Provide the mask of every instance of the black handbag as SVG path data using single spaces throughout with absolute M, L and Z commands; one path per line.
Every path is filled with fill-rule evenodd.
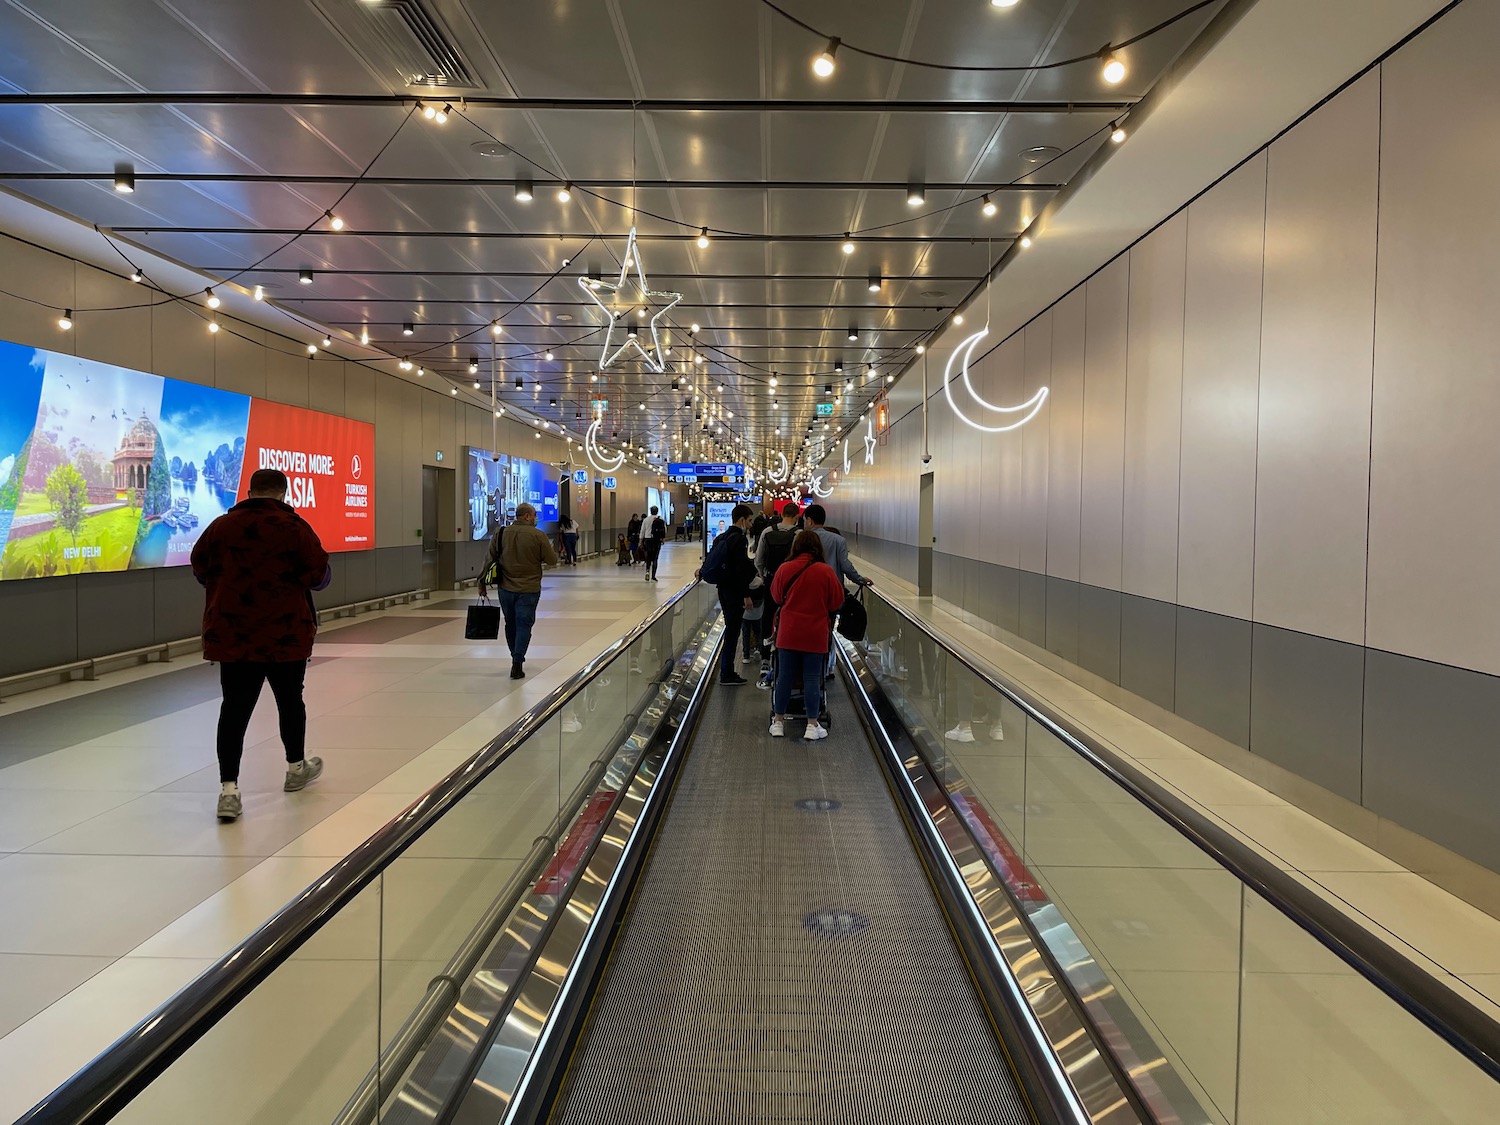
M 863 588 L 856 594 L 847 594 L 839 614 L 838 623 L 838 633 L 851 642 L 859 642 L 865 639 L 867 631 L 867 614 L 863 602 Z
M 483 602 L 468 606 L 465 630 L 465 640 L 494 640 L 498 638 L 501 624 L 501 612 L 498 605 Z

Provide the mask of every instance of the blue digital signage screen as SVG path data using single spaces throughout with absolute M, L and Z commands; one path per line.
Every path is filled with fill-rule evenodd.
M 539 525 L 559 520 L 559 484 L 550 466 L 524 458 L 467 446 L 467 466 L 469 493 L 471 539 L 478 540 L 488 539 L 499 526 L 514 521 L 516 506 L 525 501 L 537 509 Z

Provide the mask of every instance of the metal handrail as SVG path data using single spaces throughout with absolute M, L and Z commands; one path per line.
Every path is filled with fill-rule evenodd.
M 982 668 L 904 606 L 882 594 L 882 601 L 985 683 L 1000 692 L 1069 747 L 1222 866 L 1492 1078 L 1500 1081 L 1500 1023 L 1389 945 L 1155 779 L 1134 763 L 1085 731 L 1029 691 L 990 669 Z
M 205 1034 L 503 762 L 613 660 L 681 602 L 699 583 L 695 579 L 592 659 L 464 763 L 456 768 L 259 927 L 256 931 L 21 1117 L 15 1125 L 97 1125 L 110 1119 Z

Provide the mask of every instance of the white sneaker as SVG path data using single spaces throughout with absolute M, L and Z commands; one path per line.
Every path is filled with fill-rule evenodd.
M 784 721 L 779 718 L 773 718 L 770 723 L 769 731 L 770 737 L 784 737 L 785 733 L 785 728 Z
M 962 743 L 971 743 L 976 740 L 969 723 L 960 723 L 944 734 L 945 739 Z
M 1005 736 L 1003 726 L 999 720 L 990 725 L 989 736 L 992 741 L 1003 741 Z
M 289 792 L 299 791 L 320 776 L 323 770 L 323 763 L 320 757 L 307 757 L 302 761 L 287 767 L 284 783 L 284 791 Z
M 582 723 L 576 716 L 570 715 L 565 715 L 561 722 L 561 732 L 567 734 L 578 733 L 582 728 Z
M 804 734 L 804 740 L 809 741 L 816 741 L 828 738 L 828 730 L 816 722 L 809 721 Z

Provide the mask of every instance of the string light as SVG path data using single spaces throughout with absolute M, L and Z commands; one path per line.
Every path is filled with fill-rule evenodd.
M 1101 75 L 1106 84 L 1115 85 L 1121 82 L 1125 77 L 1127 72 L 1124 62 L 1106 46 L 1100 53 L 1102 65 Z
M 132 283 L 139 283 L 143 278 L 143 276 L 139 269 L 132 268 L 129 278 Z
M 329 210 L 325 210 L 325 216 L 329 221 L 330 228 L 337 232 L 345 228 L 345 222 L 342 217 L 335 215 Z
M 315 355 L 318 350 L 318 345 L 315 343 L 307 343 L 306 348 L 309 355 Z
M 1126 139 L 1127 134 L 1121 123 L 1115 122 L 1112 126 L 1110 137 L 1111 141 L 1116 144 L 1120 144 Z
M 915 347 L 916 354 L 920 355 L 925 353 L 926 349 L 925 344 L 919 342 Z
M 690 326 L 690 334 L 696 335 L 701 329 L 700 325 L 696 322 L 693 322 Z
M 257 301 L 263 301 L 265 297 L 263 286 L 257 284 L 254 288 L 252 295 L 253 299 Z
M 437 111 L 435 107 L 419 101 L 416 104 L 417 109 L 426 120 L 434 120 L 436 116 Z
M 477 358 L 471 357 L 468 363 L 468 370 L 471 375 L 478 373 L 479 366 Z
M 211 309 L 216 309 L 220 307 L 221 303 L 220 299 L 214 294 L 212 288 L 205 289 L 205 304 Z
M 409 359 L 403 357 L 399 362 L 398 367 L 403 371 L 410 371 L 413 366 Z
M 846 255 L 852 255 L 855 250 L 855 245 L 852 240 L 850 232 L 846 231 L 844 235 L 844 240 L 841 247 L 842 253 Z
M 434 120 L 439 124 L 444 124 L 448 119 L 449 115 L 453 112 L 451 104 L 445 103 L 443 107 L 435 113 Z
M 835 56 L 840 43 L 839 37 L 829 38 L 825 50 L 813 61 L 813 70 L 816 75 L 822 78 L 827 78 L 835 72 Z
M 557 201 L 561 203 L 566 203 L 570 201 L 572 186 L 570 182 L 565 182 L 558 190 L 556 194 Z M 563 265 L 565 269 L 568 263 L 565 259 Z
M 330 348 L 333 343 L 331 337 L 325 334 L 320 345 L 324 348 Z
M 953 324 L 960 326 L 964 323 L 964 316 L 960 313 L 955 313 L 953 319 Z
M 546 362 L 552 362 L 554 359 L 554 353 L 550 350 L 545 353 L 544 358 Z
M 211 319 L 208 325 L 208 331 L 212 334 L 217 334 L 220 330 L 220 326 L 216 319 Z
M 983 197 L 983 201 L 981 209 L 983 214 L 987 217 L 992 217 L 998 212 L 998 207 L 987 193 Z
M 117 164 L 113 184 L 115 192 L 123 194 L 132 194 L 135 190 L 135 178 L 133 168 L 130 164 Z
M 707 249 L 710 244 L 710 240 L 708 236 L 708 231 L 706 227 L 702 227 L 696 242 L 699 249 Z
M 1029 248 L 1032 244 L 1032 240 L 1029 234 L 1023 234 L 1018 242 L 1022 248 Z
M 1018 0 L 991 0 L 991 5 L 1001 9 L 1014 7 L 1018 2 Z
M 493 322 L 490 327 L 491 334 L 496 337 L 500 336 L 503 331 L 503 327 L 498 320 Z

